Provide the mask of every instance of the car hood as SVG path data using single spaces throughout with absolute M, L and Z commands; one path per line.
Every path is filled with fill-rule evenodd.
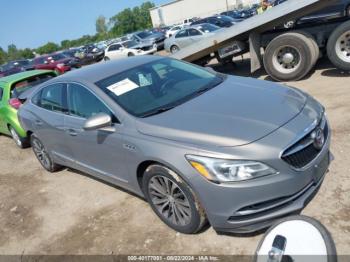
M 138 131 L 142 134 L 180 142 L 195 145 L 205 145 L 226 147 L 239 146 L 251 143 L 260 139 L 270 134 L 287 123 L 302 111 L 307 101 L 307 95 L 295 89 L 265 81 L 238 77 L 228 77 L 225 81 L 218 86 L 195 98 L 185 103 L 166 112 L 146 118 L 139 119 L 136 123 Z

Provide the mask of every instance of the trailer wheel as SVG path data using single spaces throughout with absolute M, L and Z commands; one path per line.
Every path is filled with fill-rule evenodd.
M 293 32 L 301 34 L 308 38 L 309 42 L 310 45 L 311 43 L 311 48 L 313 57 L 312 64 L 311 62 L 309 71 L 310 70 L 314 67 L 318 60 L 320 56 L 320 50 L 318 45 L 314 37 L 310 34 L 306 32 L 302 31 L 295 31 Z
M 283 34 L 273 39 L 266 48 L 264 56 L 264 67 L 268 74 L 274 79 L 278 81 L 296 81 L 301 79 L 309 72 L 313 65 L 312 65 L 315 61 L 314 47 L 311 41 L 304 34 L 291 32 Z
M 342 24 L 335 29 L 328 40 L 327 47 L 327 54 L 332 63 L 338 68 L 344 70 L 350 70 L 350 21 L 349 21 Z

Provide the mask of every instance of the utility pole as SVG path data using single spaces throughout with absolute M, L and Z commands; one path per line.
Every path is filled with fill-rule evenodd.
M 229 11 L 228 0 L 226 0 L 226 11 Z

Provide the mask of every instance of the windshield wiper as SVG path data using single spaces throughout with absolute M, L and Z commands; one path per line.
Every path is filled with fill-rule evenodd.
M 176 106 L 169 106 L 167 107 L 162 107 L 148 113 L 143 114 L 141 117 L 143 118 L 159 114 L 167 111 L 170 110 Z

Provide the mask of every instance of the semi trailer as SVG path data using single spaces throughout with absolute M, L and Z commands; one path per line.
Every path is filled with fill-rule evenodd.
M 203 65 L 215 57 L 221 63 L 232 62 L 233 57 L 249 53 L 252 73 L 263 67 L 272 78 L 278 81 L 296 81 L 305 77 L 313 68 L 320 57 L 325 53 L 336 68 L 350 71 L 350 20 L 348 16 L 320 23 L 302 24 L 287 28 L 283 25 L 288 24 L 288 21 L 297 21 L 298 19 L 335 3 L 335 0 L 289 0 L 268 10 L 262 14 L 254 16 L 201 41 L 187 47 L 172 55 L 175 58 Z

